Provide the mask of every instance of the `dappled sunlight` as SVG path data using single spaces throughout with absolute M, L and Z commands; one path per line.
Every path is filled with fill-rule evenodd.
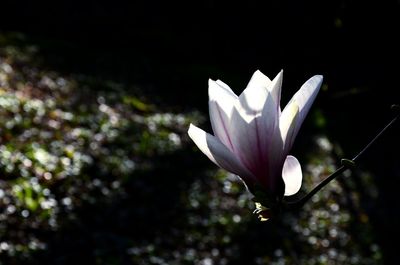
M 190 123 L 206 126 L 205 115 L 197 111 L 184 111 L 172 106 L 160 106 L 139 89 L 130 89 L 122 83 L 100 81 L 90 76 L 67 74 L 50 70 L 40 63 L 38 47 L 0 46 L 0 265 L 7 264 L 115 264 L 211 265 L 260 264 L 381 264 L 383 250 L 377 242 L 370 215 L 370 210 L 379 193 L 373 177 L 370 172 L 359 170 L 346 172 L 321 190 L 298 212 L 284 212 L 265 223 L 260 223 L 252 212 L 255 208 L 253 197 L 238 177 L 217 167 L 202 157 L 201 152 L 188 140 L 187 129 Z M 301 162 L 303 175 L 302 185 L 297 198 L 308 192 L 338 167 L 342 152 L 341 147 L 320 130 L 315 133 L 306 135 L 310 142 L 295 147 L 294 152 Z M 310 120 L 310 126 L 322 129 L 327 122 L 321 109 L 316 109 Z
M 74 219 L 76 208 L 86 204 L 93 204 L 112 200 L 117 196 L 126 196 L 123 184 L 135 177 L 134 172 L 154 168 L 154 157 L 168 154 L 180 149 L 186 140 L 181 138 L 190 121 L 195 120 L 198 114 L 177 114 L 143 110 L 146 103 L 142 102 L 139 109 L 135 108 L 141 101 L 133 95 L 110 92 L 90 92 L 80 88 L 88 85 L 77 81 L 72 77 L 62 77 L 58 73 L 41 70 L 33 62 L 35 57 L 18 56 L 27 52 L 13 47 L 11 54 L 7 49 L 0 49 L 0 169 L 3 176 L 0 181 L 1 252 L 11 256 L 22 254 L 26 255 L 37 249 L 46 249 L 48 242 L 35 231 L 56 231 L 64 223 Z M 16 226 L 16 230 L 6 228 L 10 226 Z M 128 96 L 130 101 L 122 100 Z

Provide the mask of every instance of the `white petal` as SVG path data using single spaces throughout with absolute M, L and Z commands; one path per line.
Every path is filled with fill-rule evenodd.
M 232 131 L 231 130 L 232 142 L 234 147 L 234 151 L 236 155 L 249 170 L 257 177 L 259 181 L 267 185 L 267 181 L 269 164 L 269 157 L 276 154 L 269 154 L 269 145 L 271 141 L 273 141 L 274 130 L 277 123 L 278 115 L 271 95 L 267 92 L 267 97 L 263 107 L 260 112 L 255 113 L 249 112 L 239 103 L 234 108 L 231 121 Z
M 272 96 L 276 104 L 280 114 L 281 111 L 280 106 L 281 91 L 283 76 L 283 70 L 281 70 L 277 75 L 271 82 L 269 86 L 267 88 Z
M 210 79 L 209 82 L 209 111 L 212 128 L 216 137 L 227 147 L 233 152 L 233 146 L 230 137 L 230 121 L 232 113 L 233 105 L 237 101 L 237 97 L 228 86 L 220 81 L 220 83 L 214 81 Z
M 293 195 L 299 191 L 301 187 L 302 181 L 302 173 L 300 164 L 297 159 L 293 156 L 288 155 L 286 159 L 283 168 L 282 173 L 282 177 L 285 183 L 285 191 L 284 195 L 289 196 Z
M 273 134 L 275 126 L 277 122 L 277 109 L 274 101 L 267 88 L 272 82 L 258 70 L 253 75 L 246 88 L 239 97 L 239 100 L 236 104 L 232 114 L 231 123 L 232 130 L 231 132 L 234 151 L 237 156 L 248 169 L 256 176 L 267 175 L 266 171 L 268 167 L 267 159 L 268 151 L 268 142 Z
M 297 122 L 299 126 L 297 127 L 300 127 L 309 111 L 318 93 L 321 86 L 323 80 L 323 76 L 321 75 L 318 75 L 314 76 L 304 83 L 297 93 L 293 96 L 292 100 L 296 100 L 295 101 L 299 107 L 299 118 Z
M 239 100 L 242 108 L 249 114 L 255 114 L 261 112 L 265 104 L 267 98 L 269 94 L 269 92 L 267 88 L 271 83 L 270 79 L 263 74 L 257 70 L 253 75 L 246 88 L 239 97 Z
M 216 83 L 222 87 L 236 98 L 237 98 L 237 96 L 232 90 L 229 86 L 222 81 L 218 79 L 218 80 L 215 81 Z
M 259 70 L 256 70 L 252 76 L 248 84 L 248 86 L 263 87 L 267 89 L 267 87 L 269 87 L 271 83 L 271 80 Z
M 215 81 L 211 79 L 209 79 L 209 94 L 210 92 L 210 86 L 217 87 L 221 88 L 224 92 L 226 94 L 233 98 L 237 99 L 238 97 L 232 90 L 229 86 L 220 80 Z M 215 94 L 215 96 L 218 96 L 218 94 Z
M 322 75 L 316 75 L 311 78 L 302 85 L 302 86 L 295 94 L 286 106 L 282 113 L 284 116 L 284 112 L 289 111 L 293 108 L 292 104 L 297 104 L 299 111 L 298 117 L 296 120 L 296 124 L 292 139 L 291 138 L 292 143 L 288 144 L 291 146 L 303 122 L 311 107 L 311 106 L 315 99 L 318 93 L 322 83 L 323 79 Z
M 299 116 L 299 108 L 295 101 L 292 102 L 292 103 L 285 108 L 280 117 L 279 122 L 280 131 L 281 137 L 283 144 L 284 155 L 286 156 L 287 152 L 291 149 L 293 141 L 294 141 L 294 135 L 296 128 L 297 120 Z
M 202 152 L 213 162 L 220 167 L 228 171 L 238 175 L 245 181 L 250 181 L 255 178 L 252 175 L 242 164 L 227 147 L 226 147 L 215 137 L 207 133 L 201 129 L 192 124 L 191 123 L 189 128 L 188 133 L 190 137 L 195 143 Z

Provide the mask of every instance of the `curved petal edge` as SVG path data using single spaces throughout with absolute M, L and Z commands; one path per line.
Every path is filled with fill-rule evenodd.
M 302 182 L 302 173 L 301 166 L 299 162 L 294 156 L 288 155 L 285 160 L 282 172 L 282 177 L 284 181 L 285 185 L 285 191 L 284 195 L 286 196 L 290 196 L 295 194 L 300 190 Z
M 220 167 L 228 171 L 238 175 L 245 181 L 249 181 L 255 178 L 242 164 L 227 147 L 223 144 L 214 136 L 207 133 L 201 129 L 192 124 L 191 123 L 189 128 L 188 133 L 190 137 L 202 152 L 213 162 Z

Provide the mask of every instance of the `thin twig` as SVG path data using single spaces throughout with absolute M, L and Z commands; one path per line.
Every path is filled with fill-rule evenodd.
M 287 206 L 291 209 L 298 209 L 302 207 L 309 199 L 330 182 L 346 170 L 351 168 L 363 153 L 365 153 L 376 140 L 381 137 L 381 135 L 399 118 L 400 114 L 399 112 L 372 140 L 351 160 L 343 159 L 342 162 L 342 166 L 340 167 L 334 172 L 322 181 L 307 194 L 302 198 L 296 201 L 292 202 L 287 202 Z M 395 107 L 392 106 L 393 109 L 398 109 L 398 105 L 394 105 Z
M 389 128 L 398 118 L 400 114 L 399 114 L 391 120 L 374 138 L 369 142 L 367 146 L 356 155 L 352 160 L 355 161 L 367 150 L 368 150 L 371 145 Z

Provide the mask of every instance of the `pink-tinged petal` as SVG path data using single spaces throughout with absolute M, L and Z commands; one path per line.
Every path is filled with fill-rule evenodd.
M 237 97 L 227 85 L 221 82 L 216 82 L 210 79 L 209 82 L 209 111 L 212 128 L 215 135 L 229 150 L 233 151 L 233 147 L 230 134 L 231 129 L 230 126 L 230 122 L 232 111 L 234 105 L 237 100 Z
M 231 122 L 232 130 L 231 134 L 234 151 L 236 155 L 248 169 L 249 169 L 262 185 L 267 186 L 269 185 L 269 156 L 274 155 L 269 153 L 269 145 L 272 140 L 276 123 L 277 123 L 278 116 L 272 96 L 267 91 L 267 96 L 261 110 L 256 112 L 251 109 L 246 109 L 247 105 L 243 106 L 243 102 L 238 102 L 233 110 Z
M 279 125 L 277 124 L 275 129 L 268 142 L 267 150 L 268 154 L 267 157 L 268 173 L 266 182 L 268 186 L 268 190 L 273 194 L 277 194 L 281 193 L 281 186 L 283 182 L 281 178 L 281 174 L 282 170 L 283 162 L 285 159 L 282 140 L 280 134 Z
M 231 137 L 235 154 L 242 162 L 264 185 L 268 185 L 268 170 L 269 166 L 268 159 L 269 154 L 268 149 L 269 142 L 274 132 L 278 117 L 275 101 L 267 88 L 272 82 L 258 70 L 253 75 L 247 87 L 241 94 L 233 110 L 231 121 Z
M 281 70 L 277 75 L 271 82 L 270 84 L 267 88 L 272 96 L 277 106 L 278 112 L 281 113 L 280 102 L 281 95 L 281 91 L 283 76 L 283 70 Z
M 189 128 L 188 133 L 190 137 L 202 152 L 213 162 L 218 166 L 232 173 L 239 175 L 244 181 L 248 182 L 252 182 L 254 178 L 250 172 L 246 169 L 230 150 L 215 137 L 207 133 L 201 129 L 192 124 L 191 123 Z
M 295 99 L 291 104 L 286 107 L 282 113 L 279 120 L 280 133 L 283 144 L 283 154 L 285 157 L 291 148 L 294 141 L 294 136 L 296 129 L 297 122 L 299 115 L 299 108 L 295 101 Z
M 293 156 L 288 155 L 286 159 L 283 168 L 282 173 L 282 177 L 284 181 L 285 185 L 285 191 L 284 195 L 286 196 L 290 196 L 295 194 L 300 190 L 302 182 L 302 173 L 301 166 L 297 159 Z
M 291 104 L 296 104 L 299 109 L 298 119 L 297 117 L 296 122 L 295 130 L 291 139 L 292 142 L 288 145 L 292 146 L 294 140 L 299 130 L 315 99 L 318 93 L 322 83 L 323 79 L 323 75 L 316 75 L 311 78 L 303 84 L 301 88 L 295 94 L 286 106 L 282 113 L 284 116 L 284 112 L 292 108 Z

